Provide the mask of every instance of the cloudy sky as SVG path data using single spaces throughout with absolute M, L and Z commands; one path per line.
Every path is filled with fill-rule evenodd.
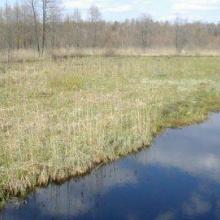
M 220 0 L 61 0 L 67 12 L 71 12 L 75 7 L 81 10 L 85 17 L 88 7 L 92 5 L 98 6 L 101 10 L 104 18 L 110 20 L 123 20 L 126 18 L 135 18 L 139 16 L 144 13 L 149 14 L 156 20 L 173 20 L 176 16 L 181 17 L 185 19 L 192 20 L 199 20 L 211 22 L 220 22 Z M 12 3 L 16 1 L 25 1 L 23 0 L 7 0 Z M 0 0 L 0 4 L 4 4 L 5 0 Z

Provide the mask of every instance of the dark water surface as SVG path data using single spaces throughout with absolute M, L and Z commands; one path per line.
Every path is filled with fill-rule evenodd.
M 135 220 L 139 219 L 143 220 L 148 219 L 162 220 L 183 219 L 220 219 L 220 114 L 212 114 L 209 120 L 204 123 L 187 127 L 182 129 L 169 129 L 155 140 L 151 148 L 144 150 L 136 155 L 131 156 L 114 163 L 95 170 L 88 176 L 70 181 L 60 186 L 52 185 L 45 189 L 40 189 L 36 192 L 29 195 L 26 202 L 20 202 L 9 203 L 5 209 L 0 214 L 0 219 L 17 219 L 28 220 L 37 219 L 41 220 L 50 219 L 98 219 L 115 220 L 120 219 Z

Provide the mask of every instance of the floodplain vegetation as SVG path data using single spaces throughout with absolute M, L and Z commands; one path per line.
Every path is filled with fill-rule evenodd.
M 216 111 L 220 109 L 220 57 L 183 57 L 179 56 L 149 57 L 115 57 L 90 56 L 86 57 L 78 57 L 60 60 L 38 60 L 38 62 L 30 62 L 14 63 L 7 67 L 2 63 L 0 67 L 0 202 L 2 206 L 10 196 L 23 196 L 28 192 L 38 186 L 44 186 L 52 181 L 60 183 L 71 177 L 84 174 L 96 166 L 116 159 L 150 145 L 155 135 L 168 127 L 177 127 L 205 120 L 209 111 Z

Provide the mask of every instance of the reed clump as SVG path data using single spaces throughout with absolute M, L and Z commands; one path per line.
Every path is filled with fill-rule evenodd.
M 77 57 L 55 62 L 50 60 L 28 63 L 17 63 L 12 65 L 3 75 L 0 71 L 0 206 L 11 196 L 20 196 L 38 186 L 46 185 L 51 181 L 62 182 L 70 177 L 83 174 L 99 164 L 113 160 L 151 144 L 154 136 L 164 128 L 180 126 L 203 120 L 209 111 L 220 110 L 220 57 L 214 57 L 93 57 L 89 57 Z

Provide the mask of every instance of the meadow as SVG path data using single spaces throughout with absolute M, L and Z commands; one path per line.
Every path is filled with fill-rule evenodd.
M 216 111 L 220 109 L 220 57 L 183 57 L 179 56 L 143 57 L 122 56 L 116 57 L 90 56 L 55 60 L 39 60 L 35 62 L 26 62 L 14 63 L 7 67 L 0 63 L 0 201 L 2 205 L 11 196 L 22 196 L 36 187 L 46 185 L 52 181 L 59 183 L 71 177 L 81 175 L 101 164 L 111 161 L 148 146 L 152 143 L 154 137 L 165 128 L 182 126 L 204 120 L 210 111 Z

